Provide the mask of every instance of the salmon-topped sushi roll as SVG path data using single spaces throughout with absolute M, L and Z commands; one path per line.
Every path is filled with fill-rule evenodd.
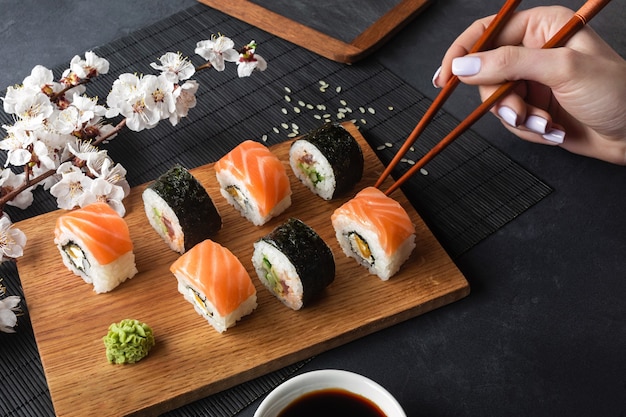
M 63 262 L 69 270 L 83 278 L 85 282 L 92 284 L 95 292 L 101 293 L 110 291 L 127 279 L 133 277 L 137 272 L 133 247 L 128 227 L 125 221 L 118 213 L 105 203 L 101 202 L 96 202 L 82 208 L 74 210 L 62 215 L 58 218 L 54 232 L 55 237 L 54 241 L 61 253 Z
M 368 268 L 369 272 L 376 275 L 383 280 L 387 280 L 396 273 L 408 258 L 415 247 L 415 227 L 407 213 L 399 203 L 386 195 L 375 187 L 367 187 L 361 191 L 353 198 L 335 210 L 331 217 L 332 224 L 339 244 L 346 255 L 354 258 L 362 265 Z
M 220 191 L 227 201 L 239 211 L 241 215 L 257 226 L 262 225 L 288 208 L 291 204 L 291 189 L 287 172 L 283 164 L 265 145 L 251 140 L 243 142 L 215 163 L 216 176 L 220 186 Z
M 256 289 L 246 269 L 235 255 L 227 248 L 211 240 L 207 239 L 192 248 L 179 258 L 171 265 L 170 270 L 178 280 L 178 290 L 194 307 L 197 313 L 203 317 L 220 333 L 235 325 L 238 320 L 252 312 L 257 306 Z

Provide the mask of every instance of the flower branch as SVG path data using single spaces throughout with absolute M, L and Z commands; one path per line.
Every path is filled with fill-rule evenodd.
M 6 204 L 24 209 L 30 206 L 34 199 L 32 191 L 41 185 L 55 197 L 59 208 L 71 210 L 98 201 L 105 201 L 122 216 L 126 213 L 123 202 L 130 190 L 126 177 L 126 169 L 113 161 L 100 146 L 112 140 L 125 128 L 138 132 L 156 127 L 160 121 L 167 119 L 174 127 L 196 104 L 196 93 L 200 84 L 191 78 L 195 73 L 207 69 L 224 70 L 227 62 L 236 62 L 239 77 L 248 77 L 256 70 L 264 71 L 267 65 L 264 59 L 256 53 L 257 42 L 252 41 L 237 51 L 232 40 L 222 35 L 196 43 L 195 53 L 206 61 L 196 67 L 180 53 L 168 52 L 161 56 L 158 63 L 149 64 L 154 69 L 160 71 L 159 75 L 122 73 L 113 83 L 104 105 L 85 94 L 87 85 L 96 77 L 109 72 L 109 61 L 88 51 L 83 58 L 75 56 L 58 81 L 54 81 L 52 71 L 38 64 L 19 86 L 8 87 L 6 96 L 2 98 L 4 111 L 14 117 L 13 125 L 2 125 L 7 134 L 0 142 L 0 149 L 6 151 L 5 167 L 0 173 L 0 262 L 22 256 L 26 238 L 22 232 L 14 227 L 5 212 Z M 122 120 L 114 126 L 106 121 L 120 116 Z

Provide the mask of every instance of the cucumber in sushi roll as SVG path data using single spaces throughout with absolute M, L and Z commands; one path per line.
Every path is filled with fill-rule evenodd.
M 182 166 L 177 164 L 161 176 L 146 188 L 142 195 L 146 215 L 151 225 L 160 236 L 167 242 L 171 249 L 182 254 L 198 243 L 208 238 L 221 229 L 222 223 L 221 216 L 207 192 L 197 179 Z
M 294 310 L 298 310 L 320 295 L 327 286 L 334 281 L 335 273 L 335 264 L 333 255 L 331 250 L 319 235 L 310 227 L 298 219 L 292 218 L 255 242 L 252 260 L 256 272 L 260 280 L 267 289 L 287 306 Z
M 314 193 L 326 200 L 330 200 L 348 192 L 362 177 L 364 166 L 364 160 L 361 148 L 355 138 L 339 124 L 328 123 L 292 142 L 289 155 L 290 165 L 296 177 Z

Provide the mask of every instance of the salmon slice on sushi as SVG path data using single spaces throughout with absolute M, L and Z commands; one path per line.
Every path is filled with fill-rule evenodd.
M 82 278 L 86 283 L 93 284 L 93 288 L 96 293 L 102 293 L 111 291 L 127 279 L 132 278 L 137 272 L 133 247 L 128 226 L 123 218 L 107 204 L 102 202 L 96 202 L 82 208 L 71 211 L 60 216 L 57 221 L 54 232 L 54 241 L 60 251 L 64 265 L 71 271 Z
M 209 239 L 207 239 L 192 248 L 180 257 L 171 265 L 170 270 L 177 279 L 179 292 L 193 305 L 196 312 L 203 317 L 220 333 L 235 325 L 238 320 L 251 313 L 257 306 L 256 289 L 247 271 L 240 261 L 229 249 Z
M 407 213 L 399 203 L 374 187 L 367 187 L 361 191 L 353 198 L 336 209 L 331 216 L 331 221 L 338 241 L 344 253 L 368 269 L 370 273 L 377 275 L 381 280 L 387 280 L 397 272 L 401 266 L 409 257 L 415 247 L 415 227 Z
M 272 218 L 280 214 L 291 205 L 291 191 L 290 182 L 285 168 L 282 163 L 265 145 L 251 140 L 243 142 L 215 163 L 216 177 L 220 185 L 220 192 L 229 203 L 239 211 L 242 216 L 257 226 L 263 225 Z

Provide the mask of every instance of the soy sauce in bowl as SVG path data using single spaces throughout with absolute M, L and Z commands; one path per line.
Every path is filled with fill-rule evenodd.
M 343 389 L 321 389 L 323 390 L 313 391 L 303 395 L 292 402 L 278 414 L 278 417 L 344 417 L 347 415 L 355 415 L 361 417 L 387 417 L 378 406 L 368 399 L 359 395 Z

